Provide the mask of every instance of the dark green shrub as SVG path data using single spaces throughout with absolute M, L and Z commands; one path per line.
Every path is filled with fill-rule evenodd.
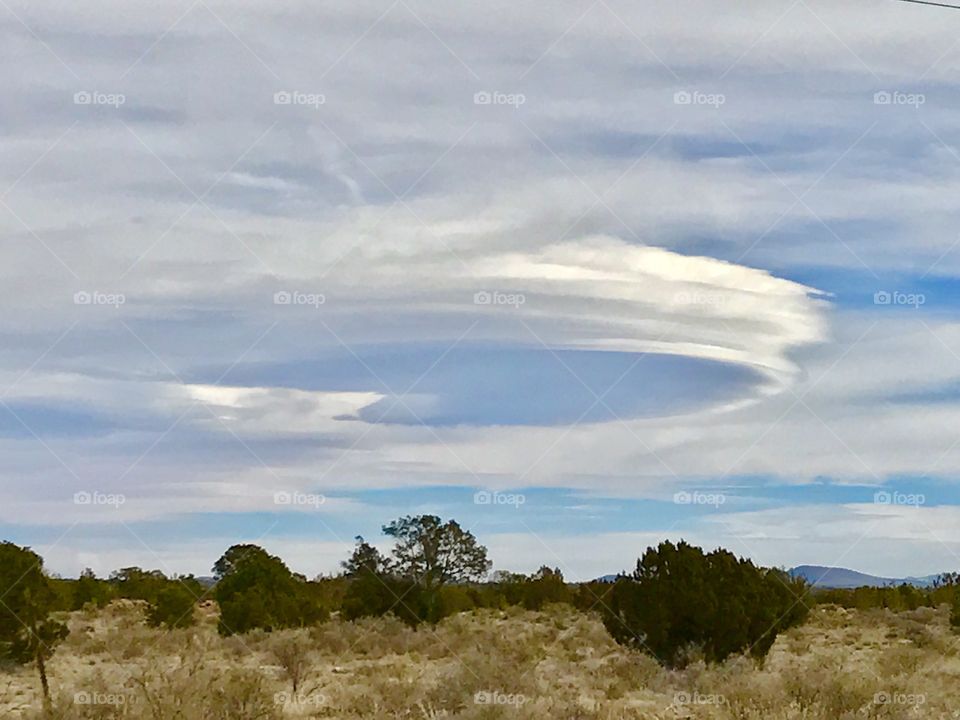
M 294 575 L 279 558 L 254 545 L 235 545 L 228 549 L 213 568 L 217 581 L 214 592 L 221 611 L 219 630 L 222 635 L 247 632 L 255 628 L 269 630 L 310 625 L 325 619 L 327 614 L 310 586 L 302 576 Z
M 0 547 L 0 588 L 4 588 L 0 608 L 0 658 L 20 664 L 35 663 L 40 677 L 45 709 L 50 708 L 50 694 L 45 662 L 52 656 L 55 648 L 68 634 L 67 626 L 48 617 L 60 599 L 51 582 L 43 571 L 43 559 L 27 547 L 21 547 L 9 542 L 1 542 Z
M 643 649 L 668 666 L 682 666 L 692 654 L 701 654 L 708 661 L 721 661 L 733 653 L 747 652 L 757 657 L 765 655 L 780 631 L 802 621 L 810 608 L 806 585 L 779 570 L 759 568 L 723 549 L 705 555 L 702 550 L 681 541 L 677 546 L 667 541 L 647 550 L 632 575 L 619 577 L 601 610 L 606 628 L 618 642 Z
M 959 593 L 955 587 L 951 605 L 950 615 L 949 618 L 950 624 L 954 631 L 960 632 L 960 591 Z
M 112 590 L 110 584 L 105 580 L 98 579 L 93 571 L 87 567 L 81 574 L 78 580 L 72 583 L 71 610 L 81 610 L 89 604 L 102 608 L 108 603 L 112 596 Z
M 414 628 L 421 622 L 428 619 L 429 611 L 422 589 L 418 584 L 391 576 L 372 573 L 363 573 L 350 580 L 341 609 L 342 616 L 349 621 L 364 617 L 377 617 L 392 614 Z
M 174 581 L 165 588 L 159 591 L 156 602 L 150 606 L 147 612 L 147 622 L 152 626 L 157 627 L 163 625 L 169 629 L 190 626 L 195 623 L 194 609 L 196 598 L 186 586 Z
M 546 605 L 552 603 L 568 603 L 572 601 L 573 594 L 564 581 L 563 576 L 559 568 L 553 569 L 543 566 L 524 584 L 522 604 L 526 609 L 535 610 L 540 610 Z

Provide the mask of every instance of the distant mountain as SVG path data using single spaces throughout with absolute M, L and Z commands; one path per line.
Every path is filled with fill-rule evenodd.
M 809 565 L 801 565 L 787 571 L 790 576 L 802 578 L 815 587 L 844 589 L 865 586 L 875 587 L 896 586 L 906 583 L 917 587 L 930 587 L 941 574 L 936 574 L 919 577 L 890 578 L 875 576 L 844 568 Z M 594 582 L 609 583 L 615 582 L 619 576 L 618 574 L 608 574 L 595 579 Z
M 854 588 L 864 586 L 882 587 L 899 585 L 904 583 L 920 587 L 929 587 L 940 574 L 919 577 L 889 578 L 874 576 L 845 568 L 805 565 L 792 568 L 787 572 L 794 577 L 801 577 L 815 587 L 832 588 Z

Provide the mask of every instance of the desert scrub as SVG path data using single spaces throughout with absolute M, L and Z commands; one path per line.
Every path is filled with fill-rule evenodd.
M 595 614 L 581 614 L 559 606 L 541 612 L 484 610 L 450 616 L 438 624 L 413 630 L 390 617 L 347 622 L 335 618 L 310 628 L 222 637 L 210 621 L 185 630 L 165 631 L 146 627 L 136 605 L 70 616 L 74 633 L 55 654 L 50 668 L 54 694 L 54 720 L 380 720 L 540 720 L 547 717 L 567 720 L 904 720 L 949 718 L 960 703 L 960 659 L 950 646 L 956 639 L 948 626 L 949 607 L 898 613 L 849 611 L 820 606 L 806 625 L 780 636 L 763 663 L 733 655 L 720 665 L 693 661 L 683 670 L 663 669 L 651 656 L 613 643 Z M 41 720 L 37 675 L 18 667 L 0 670 L 0 719 Z M 101 698 L 123 694 L 124 703 L 77 703 L 77 692 Z M 126 659 L 122 632 L 141 646 Z M 285 664 L 301 674 L 295 694 Z M 923 630 L 931 641 L 917 643 L 908 636 Z M 719 698 L 724 702 L 692 702 L 690 698 Z M 289 663 L 282 655 L 293 645 Z M 856 637 L 856 648 L 845 638 Z
M 277 632 L 271 640 L 269 647 L 270 656 L 281 670 L 286 680 L 290 682 L 290 690 L 294 695 L 298 692 L 303 682 L 311 672 L 314 661 L 310 640 L 301 629 L 288 631 Z

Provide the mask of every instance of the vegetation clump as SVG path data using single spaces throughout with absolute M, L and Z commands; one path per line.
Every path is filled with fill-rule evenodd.
M 760 658 L 767 653 L 779 633 L 803 621 L 811 603 L 806 583 L 779 570 L 761 568 L 722 549 L 707 553 L 682 541 L 677 544 L 663 542 L 656 548 L 649 548 L 639 560 L 634 573 L 617 579 L 604 614 L 604 623 L 616 641 L 647 651 L 668 666 L 684 666 L 690 657 L 701 656 L 707 661 L 722 661 L 732 654 L 746 652 Z

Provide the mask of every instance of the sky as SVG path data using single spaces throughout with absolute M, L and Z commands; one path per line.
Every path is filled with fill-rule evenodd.
M 647 546 L 669 538 L 722 547 L 766 565 L 838 565 L 889 577 L 960 570 L 960 109 L 960 12 L 887 0 L 637 3 L 614 0 L 466 4 L 404 0 L 339 3 L 179 0 L 143 6 L 103 0 L 74 4 L 1 0 L 0 10 L 0 444 L 0 537 L 36 548 L 52 571 L 67 576 L 131 565 L 201 575 L 234 542 L 257 542 L 305 575 L 336 572 L 358 534 L 386 548 L 380 526 L 401 515 L 427 513 L 455 518 L 489 548 L 495 569 L 530 572 L 547 563 L 576 581 L 629 569 Z

